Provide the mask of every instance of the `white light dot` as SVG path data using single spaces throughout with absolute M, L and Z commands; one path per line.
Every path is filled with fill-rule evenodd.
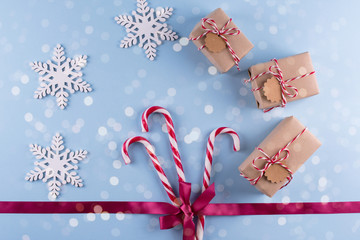
M 102 212 L 101 215 L 100 214 L 102 220 L 107 221 L 110 219 L 110 214 L 107 212 Z
M 255 27 L 257 31 L 262 31 L 264 28 L 263 24 L 261 23 L 256 23 Z
M 125 218 L 125 214 L 121 212 L 117 212 L 119 213 L 116 213 L 116 219 L 120 221 L 124 220 Z
M 326 187 L 327 183 L 327 179 L 325 177 L 321 177 L 318 182 L 319 186 L 319 187 L 323 188 Z
M 109 193 L 107 191 L 103 191 L 100 193 L 100 197 L 103 199 L 108 199 L 109 197 Z
M 69 221 L 69 225 L 72 227 L 77 227 L 78 225 L 78 220 L 75 218 L 71 218 Z
M 321 198 L 321 201 L 322 203 L 326 203 L 330 201 L 329 197 L 327 195 L 323 195 Z
M 215 66 L 210 66 L 208 69 L 208 73 L 211 75 L 215 75 L 217 72 L 217 70 Z
M 86 216 L 88 221 L 92 221 L 90 222 L 95 221 L 96 217 L 97 216 L 93 213 L 88 213 Z
M 102 126 L 100 128 L 99 126 L 98 133 L 100 136 L 105 136 L 107 134 L 107 130 L 106 127 Z
M 176 52 L 180 52 L 182 48 L 182 47 L 179 43 L 175 43 L 173 46 L 173 50 Z
M 183 24 L 185 21 L 185 17 L 183 16 L 178 16 L 176 20 L 179 24 Z
M 287 221 L 285 217 L 279 217 L 278 220 L 278 224 L 281 226 L 285 225 Z
M 260 41 L 258 45 L 259 49 L 264 50 L 267 48 L 267 43 L 263 41 Z
M 227 236 L 227 231 L 224 229 L 220 229 L 218 233 L 219 237 L 224 238 Z
M 108 146 L 109 150 L 113 151 L 117 149 L 117 143 L 114 141 L 110 141 L 108 144 Z
M 101 57 L 101 61 L 104 63 L 108 63 L 110 59 L 109 55 L 107 54 L 102 54 Z
M 239 90 L 239 94 L 242 96 L 246 96 L 248 92 L 248 91 L 245 87 L 241 87 Z
M 279 6 L 278 7 L 278 13 L 281 15 L 285 15 L 287 13 L 287 9 L 286 6 L 282 5 L 281 5 Z
M 179 43 L 183 46 L 187 46 L 189 43 L 189 39 L 185 37 L 181 37 L 183 38 L 180 38 Z
M 94 30 L 95 29 L 91 26 L 86 26 L 85 29 L 85 33 L 88 34 L 92 34 Z
M 111 185 L 115 186 L 118 185 L 119 181 L 119 179 L 115 176 L 111 176 L 113 177 L 110 177 L 109 181 Z
M 50 118 L 53 116 L 53 110 L 51 109 L 46 109 L 44 113 L 45 117 Z
M 198 89 L 201 91 L 205 91 L 207 89 L 207 85 L 206 82 L 202 81 L 198 83 Z
M 112 236 L 117 237 L 121 236 L 120 235 L 120 230 L 117 228 L 113 228 L 111 231 Z
M 101 35 L 101 39 L 104 40 L 108 40 L 110 38 L 110 34 L 107 32 L 103 32 Z
M 211 105 L 205 105 L 204 110 L 206 114 L 212 114 L 213 112 L 213 106 Z
M 148 191 L 145 191 L 144 194 L 144 198 L 147 199 L 151 199 L 152 197 L 152 192 Z
M 351 136 L 356 135 L 357 131 L 358 130 L 354 127 L 350 127 L 348 131 L 350 136 L 351 135 L 353 135 Z
M 173 97 L 174 96 L 176 95 L 176 89 L 174 88 L 169 88 L 167 91 L 167 93 L 168 95 Z
M 125 115 L 129 117 L 133 116 L 134 112 L 134 109 L 131 107 L 126 107 L 125 110 Z
M 282 199 L 282 203 L 286 204 L 290 203 L 290 197 L 286 196 L 285 195 Z
M 26 84 L 29 82 L 29 78 L 28 75 L 22 75 L 20 79 L 21 83 Z
M 312 159 L 312 163 L 315 165 L 319 164 L 320 163 L 320 159 L 319 156 L 314 156 Z
M 213 84 L 213 88 L 216 90 L 220 90 L 222 87 L 222 85 L 220 81 L 215 81 Z
M 114 131 L 118 132 L 121 131 L 122 127 L 123 126 L 119 123 L 115 123 L 113 127 Z
M 29 235 L 26 234 L 22 236 L 22 240 L 31 240 L 29 236 Z
M 113 167 L 116 169 L 120 169 L 122 165 L 122 162 L 119 160 L 114 160 L 113 163 Z
M 41 22 L 41 26 L 44 28 L 48 27 L 50 23 L 48 19 L 43 19 Z
M 195 6 L 192 10 L 192 12 L 194 15 L 198 15 L 200 12 L 200 8 L 196 7 Z
M 146 77 L 147 73 L 145 69 L 140 69 L 137 74 L 138 76 L 138 77 L 142 78 Z
M 27 112 L 24 116 L 25 121 L 27 122 L 31 122 L 33 119 L 33 115 L 32 114 L 28 112 L 28 114 Z
M 89 106 L 93 104 L 93 98 L 90 96 L 88 96 L 84 98 L 84 104 L 87 106 Z
M 20 88 L 18 86 L 14 86 L 13 88 L 12 86 L 11 92 L 14 96 L 18 96 L 20 93 Z
M 269 28 L 269 32 L 274 35 L 277 34 L 278 30 L 279 29 L 275 26 L 270 26 Z

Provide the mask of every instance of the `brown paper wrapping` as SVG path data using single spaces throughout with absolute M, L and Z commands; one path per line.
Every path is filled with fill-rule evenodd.
M 205 46 L 201 51 L 218 70 L 223 73 L 226 72 L 235 65 L 235 63 L 227 47 L 218 53 L 210 52 Z M 253 47 L 253 45 L 247 38 L 242 32 L 238 35 L 225 35 L 230 45 L 240 59 L 244 57 Z M 209 14 L 206 18 L 212 18 L 217 24 L 218 28 L 222 28 L 229 19 L 229 17 L 220 7 Z M 197 37 L 206 31 L 202 28 L 202 21 L 200 21 L 194 28 L 190 34 L 189 38 L 193 38 Z M 193 42 L 198 48 L 205 44 L 205 37 L 204 37 L 194 41 Z M 238 27 L 232 21 L 228 26 L 228 28 Z
M 289 142 L 303 130 L 306 127 L 298 121 L 295 117 L 291 116 L 286 118 L 278 124 L 274 130 L 263 140 L 259 146 L 259 148 L 263 149 L 270 157 L 274 155 Z M 288 147 L 290 154 L 288 158 L 282 162 L 295 173 L 314 152 L 321 146 L 321 142 L 307 129 L 303 134 Z M 256 178 L 260 173 L 252 165 L 253 159 L 264 155 L 256 149 L 255 149 L 239 167 L 239 171 L 249 178 Z M 270 182 L 264 175 L 255 186 L 258 190 L 270 197 L 271 197 L 287 182 L 274 183 Z M 266 160 L 256 160 L 256 165 L 259 169 L 265 166 Z
M 279 66 L 283 73 L 284 80 L 290 79 L 314 71 L 310 55 L 307 51 L 304 53 L 280 59 L 278 59 Z M 315 74 L 302 78 L 293 81 L 288 84 L 295 87 L 298 89 L 298 95 L 294 98 L 290 98 L 285 95 L 287 102 L 289 102 L 308 97 L 318 94 L 319 90 Z M 259 109 L 263 109 L 277 106 L 282 102 L 272 102 L 268 100 L 264 94 L 263 88 L 259 90 L 253 92 Z M 254 65 L 249 68 L 249 74 L 250 78 L 260 73 L 267 71 L 270 66 L 275 64 L 272 60 L 268 62 Z M 252 81 L 252 88 L 255 89 L 263 86 L 267 79 L 273 76 L 269 74 L 266 74 Z M 290 94 L 292 91 L 290 88 Z

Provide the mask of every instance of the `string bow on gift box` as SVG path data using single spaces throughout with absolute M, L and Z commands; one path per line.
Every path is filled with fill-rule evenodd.
M 298 89 L 289 83 L 298 79 L 304 78 L 313 74 L 315 74 L 315 71 L 308 73 L 289 79 L 284 80 L 283 73 L 278 63 L 277 59 L 275 59 L 275 58 L 270 61 L 274 61 L 274 65 L 270 66 L 267 71 L 260 73 L 253 77 L 244 81 L 246 83 L 248 83 L 264 75 L 269 74 L 275 77 L 278 81 L 280 86 L 281 94 L 281 101 L 280 105 L 277 106 L 264 109 L 264 112 L 268 112 L 275 108 L 280 107 L 285 107 L 287 103 L 287 101 L 286 96 L 290 98 L 294 98 L 299 95 L 298 94 Z M 263 87 L 259 87 L 257 88 L 253 88 L 252 91 L 258 91 L 262 89 L 263 89 Z
M 236 65 L 238 70 L 240 71 L 239 65 L 240 59 L 231 46 L 226 36 L 227 35 L 233 36 L 238 35 L 242 32 L 237 28 L 236 27 L 228 28 L 228 26 L 232 20 L 231 18 L 228 20 L 222 28 L 219 28 L 214 19 L 210 18 L 203 18 L 202 21 L 202 28 L 206 31 L 200 35 L 196 37 L 188 39 L 193 41 L 198 40 L 204 37 L 208 34 L 211 33 L 215 34 L 223 39 Z M 201 46 L 200 46 L 198 50 L 204 49 L 205 45 L 205 44 Z

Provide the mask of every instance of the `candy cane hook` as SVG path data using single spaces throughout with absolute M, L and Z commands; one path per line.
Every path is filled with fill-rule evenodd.
M 158 175 L 171 201 L 174 205 L 179 206 L 179 202 L 163 169 L 161 166 L 159 161 L 156 155 L 153 147 L 148 140 L 142 137 L 138 136 L 127 139 L 124 143 L 122 149 L 122 155 L 124 160 L 126 164 L 130 164 L 131 160 L 129 156 L 128 149 L 130 145 L 137 142 L 143 144 L 146 150 L 150 157 Z
M 210 177 L 212 166 L 213 154 L 215 138 L 220 134 L 228 134 L 232 137 L 233 141 L 233 147 L 234 151 L 239 151 L 240 149 L 240 141 L 239 137 L 235 131 L 233 129 L 225 127 L 221 127 L 214 130 L 213 130 L 209 136 L 207 144 L 205 163 L 205 167 L 203 179 L 202 192 L 204 192 L 209 186 L 210 181 Z M 201 240 L 203 239 L 205 220 L 205 216 L 201 215 L 198 219 L 197 230 L 196 234 L 197 240 Z
M 153 113 L 159 113 L 163 115 L 165 117 L 170 145 L 172 150 L 172 154 L 175 162 L 177 174 L 178 174 L 179 181 L 186 181 L 179 151 L 173 122 L 170 113 L 165 109 L 161 107 L 157 106 L 155 106 L 148 108 L 144 113 L 143 112 L 141 124 L 142 122 L 142 131 L 145 132 L 149 132 L 148 121 L 149 116 Z

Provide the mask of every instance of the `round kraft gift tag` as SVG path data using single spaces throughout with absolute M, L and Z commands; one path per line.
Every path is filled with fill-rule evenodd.
M 224 40 L 219 36 L 213 33 L 207 33 L 205 37 L 205 45 L 208 49 L 210 51 L 216 53 L 221 51 L 226 48 L 226 44 Z
M 278 164 L 273 164 L 266 170 L 264 175 L 266 176 L 267 180 L 273 183 L 279 183 L 284 181 L 288 177 L 289 173 L 285 168 Z
M 281 88 L 278 80 L 274 77 L 267 79 L 267 80 L 264 84 L 263 88 L 264 94 L 269 101 L 274 102 L 276 103 L 281 101 Z

